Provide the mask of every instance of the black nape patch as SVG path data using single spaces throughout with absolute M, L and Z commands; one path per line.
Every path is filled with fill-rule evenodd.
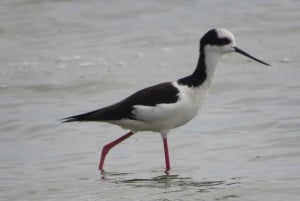
M 189 87 L 198 87 L 206 80 L 207 76 L 206 70 L 206 66 L 204 58 L 204 55 L 200 55 L 202 56 L 199 56 L 199 60 L 196 68 L 194 72 L 190 75 L 186 77 L 182 78 L 177 81 L 180 85 L 185 85 Z
M 224 37 L 220 38 L 218 37 L 218 33 L 216 29 L 212 29 L 209 31 L 201 38 L 200 43 L 200 53 L 198 63 L 196 68 L 194 72 L 189 76 L 182 78 L 178 80 L 178 83 L 182 85 L 186 85 L 190 87 L 197 87 L 199 86 L 206 80 L 207 76 L 206 69 L 207 67 L 205 61 L 205 55 L 206 57 L 204 50 L 205 45 L 209 44 L 210 45 L 215 45 L 219 46 L 226 45 L 232 42 L 230 38 Z
M 209 31 L 201 38 L 200 43 L 200 48 L 204 48 L 204 46 L 208 44 L 211 45 L 216 45 L 220 46 L 228 44 L 232 42 L 230 39 L 225 37 L 221 38 L 218 37 L 218 33 L 216 29 L 212 29 Z M 202 51 L 202 50 L 203 49 L 199 50 Z

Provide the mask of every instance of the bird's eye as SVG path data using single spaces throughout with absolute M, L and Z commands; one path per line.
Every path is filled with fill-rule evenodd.
M 232 41 L 230 39 L 226 38 L 221 38 L 219 41 L 220 45 L 225 45 L 230 43 Z

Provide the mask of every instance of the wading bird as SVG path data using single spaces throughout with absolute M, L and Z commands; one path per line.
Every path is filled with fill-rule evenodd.
M 109 106 L 87 113 L 65 118 L 62 122 L 73 122 L 77 121 L 82 122 L 87 121 L 104 122 L 114 124 L 126 129 L 131 130 L 127 134 L 105 145 L 102 150 L 99 166 L 99 170 L 104 172 L 104 161 L 106 156 L 110 149 L 139 131 L 149 131 L 158 132 L 162 135 L 164 149 L 165 161 L 165 170 L 167 174 L 170 169 L 170 163 L 167 138 L 168 133 L 173 129 L 182 126 L 194 118 L 201 107 L 205 96 L 212 82 L 217 64 L 222 55 L 233 52 L 239 53 L 265 65 L 270 65 L 250 55 L 236 46 L 235 38 L 231 32 L 227 30 L 218 28 L 210 30 L 200 39 L 200 47 L 198 63 L 193 73 L 176 81 L 162 83 L 145 88 L 118 102 Z

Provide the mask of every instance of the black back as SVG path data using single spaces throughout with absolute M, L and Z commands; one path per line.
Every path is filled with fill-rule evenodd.
M 135 119 L 132 113 L 133 108 L 135 105 L 154 106 L 158 104 L 165 103 L 175 103 L 178 99 L 178 89 L 173 86 L 170 82 L 165 82 L 167 83 L 163 83 L 137 91 L 137 92 L 123 100 L 117 103 L 103 108 L 98 110 L 83 114 L 65 118 L 63 122 L 84 121 L 101 121 L 118 120 L 126 118 L 129 119 Z

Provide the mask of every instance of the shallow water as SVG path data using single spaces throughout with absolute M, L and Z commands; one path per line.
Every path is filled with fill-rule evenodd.
M 300 178 L 300 88 L 299 47 L 297 42 L 300 38 L 299 14 L 300 5 L 298 1 L 227 1 L 126 1 L 115 0 L 111 1 L 59 1 L 12 0 L 0 2 L 0 95 L 1 114 L 0 122 L 0 200 L 125 200 L 147 200 L 151 201 L 186 200 L 299 200 Z M 170 175 L 163 175 L 164 163 L 162 142 L 158 134 L 149 133 L 137 134 L 110 152 L 106 162 L 107 174 L 101 175 L 97 170 L 100 151 L 102 146 L 126 132 L 120 128 L 106 124 L 88 123 L 61 124 L 58 120 L 64 117 L 99 108 L 116 101 L 140 88 L 167 80 L 174 80 L 193 71 L 197 59 L 199 38 L 211 27 L 225 27 L 235 34 L 239 46 L 254 55 L 272 64 L 272 68 L 266 67 L 235 54 L 224 57 L 220 63 L 213 86 L 199 115 L 187 125 L 173 131 L 169 137 L 172 170 Z

